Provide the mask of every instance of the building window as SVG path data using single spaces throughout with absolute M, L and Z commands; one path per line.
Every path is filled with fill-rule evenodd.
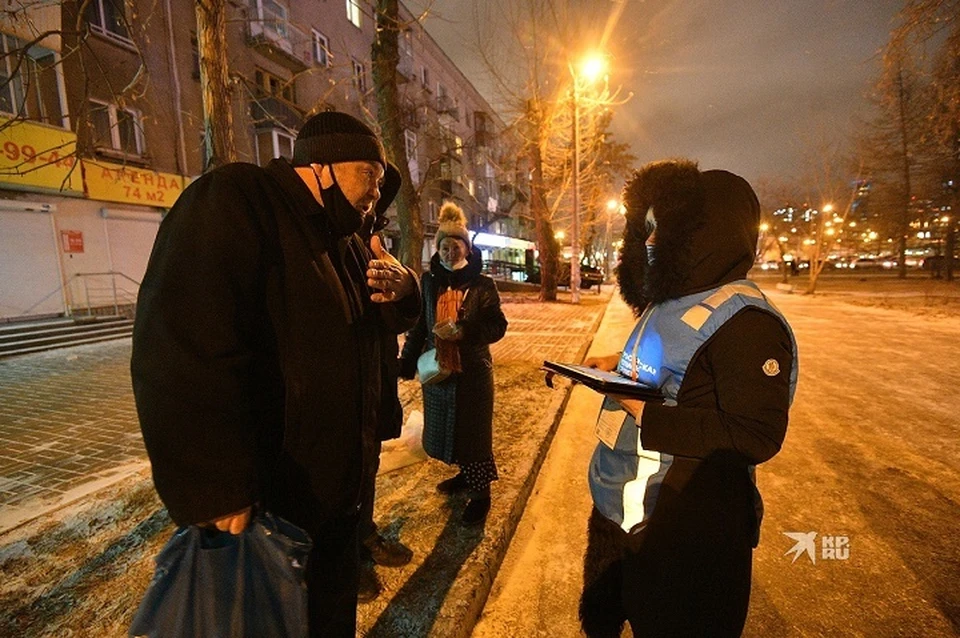
M 438 216 L 438 211 L 436 202 L 432 200 L 428 202 L 428 216 L 430 222 L 437 222 Z
M 267 165 L 272 159 L 282 157 L 288 159 L 292 159 L 293 154 L 294 136 L 284 130 L 278 129 L 264 129 L 257 132 L 256 140 L 258 164 L 261 166 Z
M 328 38 L 323 34 L 315 30 L 312 31 L 313 49 L 313 55 L 315 64 L 328 68 L 331 64 L 331 58 Z
M 286 80 L 261 69 L 256 69 L 255 74 L 255 79 L 259 96 L 273 96 L 281 98 L 286 101 L 292 103 L 296 103 L 296 96 L 295 85 L 292 80 Z
M 404 130 L 405 142 L 405 150 L 408 166 L 409 173 L 412 181 L 415 185 L 419 185 L 420 181 L 419 169 L 417 151 L 418 142 L 416 133 L 410 130 Z
M 466 189 L 471 197 L 476 197 L 475 188 L 475 181 L 469 178 L 465 178 L 466 185 Z
M 352 24 L 358 28 L 362 27 L 361 17 L 360 0 L 346 0 L 346 6 L 347 18 Z
M 454 135 L 454 151 L 457 155 L 462 157 L 463 153 L 463 139 L 458 135 Z
M 425 88 L 429 89 L 430 85 L 430 76 L 429 69 L 425 66 L 421 68 L 421 85 Z
M 365 68 L 363 63 L 355 59 L 352 60 L 353 74 L 353 81 L 355 87 L 362 97 L 367 91 L 367 82 Z
M 39 46 L 34 46 L 24 50 L 25 42 L 11 35 L 0 34 L 0 52 L 3 56 L 0 60 L 0 112 L 27 119 L 43 122 L 57 126 L 64 126 L 61 102 L 61 82 L 58 69 L 58 57 L 54 52 Z
M 120 108 L 114 104 L 110 104 L 93 100 L 89 100 L 89 126 L 94 139 L 94 146 L 100 149 L 110 149 L 130 155 L 142 155 L 144 151 L 144 139 L 142 127 L 142 119 L 140 113 L 132 109 Z
M 125 10 L 124 0 L 90 0 L 86 7 L 85 18 L 93 31 L 102 35 L 119 40 L 125 43 L 134 44 L 130 38 Z

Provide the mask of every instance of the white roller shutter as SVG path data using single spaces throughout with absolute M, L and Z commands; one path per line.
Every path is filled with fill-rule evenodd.
M 65 312 L 61 283 L 57 241 L 52 220 L 53 205 L 3 199 L 0 203 L 0 236 L 2 243 L 0 254 L 0 318 L 28 317 L 40 315 L 60 314 Z
M 104 218 L 110 256 L 110 269 L 138 282 L 142 282 L 149 258 L 158 230 L 161 217 L 160 213 L 145 211 L 133 211 L 110 209 L 102 209 L 101 213 Z M 120 278 L 116 281 L 118 286 L 136 288 L 134 284 L 125 278 Z

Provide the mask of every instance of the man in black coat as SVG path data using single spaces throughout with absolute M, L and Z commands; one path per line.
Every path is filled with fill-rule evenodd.
M 346 114 L 326 111 L 308 119 L 298 133 L 292 163 L 278 158 L 263 168 L 243 163 L 228 164 L 199 178 L 182 194 L 161 225 L 140 292 L 131 368 L 137 409 L 157 491 L 178 525 L 203 524 L 236 534 L 247 526 L 254 506 L 265 508 L 307 530 L 314 543 L 307 570 L 311 636 L 354 636 L 356 620 L 357 570 L 357 524 L 363 468 L 374 461 L 381 396 L 381 359 L 385 342 L 415 324 L 421 301 L 415 275 L 383 250 L 378 238 L 368 248 L 356 234 L 366 216 L 390 203 L 379 199 L 384 176 L 397 170 L 385 161 L 382 143 L 368 126 Z

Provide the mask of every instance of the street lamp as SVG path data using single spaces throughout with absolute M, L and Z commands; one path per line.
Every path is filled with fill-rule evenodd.
M 591 54 L 580 63 L 579 73 L 570 65 L 573 82 L 572 99 L 573 105 L 573 218 L 571 228 L 571 275 L 570 286 L 572 303 L 578 304 L 580 300 L 580 204 L 579 200 L 580 176 L 580 156 L 579 139 L 580 135 L 579 118 L 580 83 L 582 79 L 588 82 L 594 81 L 603 72 L 605 65 L 605 60 L 600 54 Z

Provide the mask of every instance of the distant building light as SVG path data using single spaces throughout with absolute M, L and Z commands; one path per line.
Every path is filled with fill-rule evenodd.
M 473 242 L 475 245 L 493 248 L 513 248 L 526 250 L 535 248 L 535 244 L 529 241 L 511 237 L 481 232 L 476 234 L 473 238 Z

